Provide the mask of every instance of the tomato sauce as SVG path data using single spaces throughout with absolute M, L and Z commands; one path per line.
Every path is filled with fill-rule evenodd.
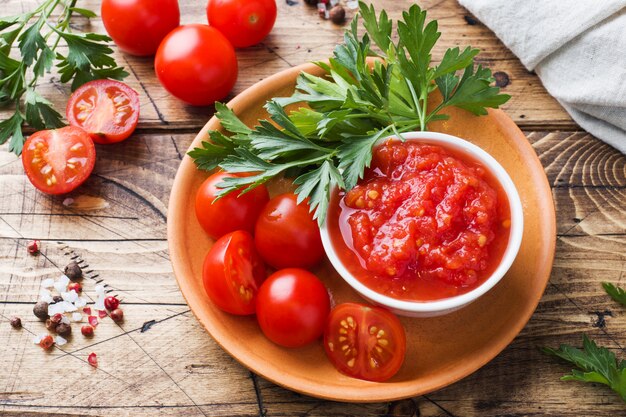
M 366 171 L 363 179 L 349 192 L 336 193 L 332 198 L 329 214 L 330 235 L 337 254 L 349 271 L 362 283 L 375 291 L 397 299 L 420 301 L 438 300 L 465 293 L 479 286 L 497 267 L 507 246 L 511 221 L 509 204 L 505 192 L 492 174 L 470 156 L 432 145 L 413 142 L 388 141 L 374 149 L 371 167 Z

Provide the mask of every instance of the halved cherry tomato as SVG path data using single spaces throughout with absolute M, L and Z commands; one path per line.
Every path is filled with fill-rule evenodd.
M 244 231 L 236 231 L 223 236 L 217 240 L 207 254 L 203 266 L 203 283 L 208 296 L 216 306 L 227 312 L 238 315 L 245 315 L 254 314 L 258 289 L 266 278 L 265 267 L 255 251 L 251 235 Z
M 22 155 L 22 161 L 27 177 L 34 186 L 43 192 L 49 194 L 63 194 L 74 190 L 88 178 L 95 165 L 95 147 L 88 134 L 80 128 L 69 126 L 60 129 L 39 131 L 31 135 L 25 142 Z
M 113 80 L 104 79 L 91 81 L 84 84 L 72 93 L 66 107 L 66 115 L 70 125 L 80 127 L 89 133 L 94 142 L 104 144 L 119 142 L 129 137 L 134 131 L 138 121 L 140 104 L 137 92 L 124 83 Z
M 196 193 L 195 210 L 198 221 L 209 236 L 216 239 L 225 234 L 237 230 L 244 230 L 252 233 L 257 218 L 264 206 L 269 200 L 269 195 L 265 186 L 261 185 L 244 194 L 232 192 L 216 200 L 217 194 L 220 189 L 216 187 L 224 178 L 242 175 L 223 172 L 217 172 L 207 178 Z
M 307 201 L 297 205 L 297 197 L 293 192 L 273 197 L 266 205 L 260 214 L 255 227 L 255 246 L 265 261 L 277 269 L 291 267 L 309 268 L 319 262 L 324 256 L 324 251 L 321 241 L 320 232 L 317 224 L 309 210 Z
M 314 274 L 302 269 L 291 268 L 278 271 L 271 275 L 263 284 L 259 290 L 256 309 L 258 322 L 266 337 L 279 345 L 287 347 L 299 347 L 310 343 L 322 336 L 330 308 L 330 302 L 328 293 L 323 283 Z
M 324 336 L 324 346 L 328 357 L 335 367 L 341 372 L 349 376 L 370 381 L 384 381 L 395 375 L 400 368 L 404 360 L 406 348 L 406 336 L 402 325 L 398 318 L 390 312 L 381 308 L 357 303 L 345 303 L 337 306 L 330 314 Z
M 209 24 L 217 29 L 232 43 L 234 47 L 241 48 L 254 45 L 262 41 L 269 33 L 272 29 L 276 19 L 277 9 L 275 0 L 209 0 L 207 7 L 207 17 Z

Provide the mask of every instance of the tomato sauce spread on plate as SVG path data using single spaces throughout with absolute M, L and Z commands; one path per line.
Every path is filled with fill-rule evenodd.
M 329 214 L 331 239 L 340 259 L 350 272 L 366 286 L 380 293 L 398 299 L 420 301 L 437 300 L 465 293 L 481 284 L 498 266 L 508 243 L 510 224 L 510 208 L 504 191 L 494 176 L 470 156 L 434 145 L 408 141 L 389 140 L 374 149 L 371 166 L 366 171 L 363 179 L 349 192 L 334 195 Z

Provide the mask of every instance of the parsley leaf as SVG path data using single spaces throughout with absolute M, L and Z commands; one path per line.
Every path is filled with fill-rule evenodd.
M 378 15 L 373 6 L 360 2 L 359 13 L 345 32 L 343 43 L 336 46 L 329 61 L 315 63 L 326 72 L 322 77 L 302 72 L 297 79 L 294 93 L 289 97 L 279 97 L 268 101 L 265 107 L 271 120 L 260 120 L 257 126 L 249 128 L 224 104 L 216 104 L 216 116 L 229 136 L 217 131 L 208 133 L 211 139 L 189 153 L 200 169 L 220 168 L 233 173 L 250 173 L 244 177 L 225 178 L 218 187 L 222 188 L 220 196 L 235 190 L 248 191 L 278 175 L 293 176 L 299 201 L 309 198 L 310 207 L 320 224 L 324 221 L 328 207 L 331 190 L 335 187 L 348 190 L 355 186 L 371 163 L 373 146 L 382 138 L 392 132 L 397 136 L 412 130 L 425 130 L 429 122 L 448 118 L 440 111 L 449 106 L 457 106 L 478 115 L 487 113 L 486 107 L 497 108 L 510 98 L 494 86 L 490 70 L 481 66 L 474 67 L 473 61 L 479 50 L 469 47 L 462 50 L 458 47 L 447 50 L 438 66 L 431 65 L 433 47 L 441 35 L 436 21 L 426 21 L 426 12 L 414 3 L 395 24 L 397 37 L 393 36 L 394 24 L 384 10 Z M 438 88 L 444 100 L 436 106 L 428 106 L 429 94 Z M 359 22 L 366 32 L 359 35 Z M 286 108 L 299 104 L 299 108 Z
M 626 307 L 626 291 L 620 287 L 610 283 L 604 282 L 602 285 L 607 294 L 614 300 Z
M 603 347 L 598 346 L 585 335 L 583 335 L 583 350 L 567 345 L 561 345 L 559 349 L 545 348 L 541 349 L 544 353 L 558 357 L 575 365 L 579 369 L 573 369 L 570 374 L 565 375 L 561 379 L 565 381 L 573 381 L 590 382 L 603 384 L 608 386 L 618 394 L 625 403 L 626 401 L 626 361 L 618 361 L 614 353 Z
M 51 71 L 56 60 L 61 82 L 71 82 L 73 90 L 89 80 L 105 78 L 123 79 L 129 74 L 116 64 L 112 56 L 113 50 L 105 44 L 111 40 L 108 36 L 93 33 L 81 34 L 71 32 L 70 21 L 73 14 L 79 14 L 88 18 L 97 16 L 91 10 L 73 7 L 74 2 L 60 2 L 56 0 L 43 0 L 34 10 L 15 16 L 0 18 L 0 105 L 15 105 L 15 113 L 8 119 L 0 122 L 0 145 L 10 139 L 9 150 L 19 155 L 22 150 L 24 139 L 21 128 L 24 122 L 37 129 L 55 128 L 63 125 L 61 114 L 53 108 L 52 104 L 36 91 L 38 81 L 47 72 Z M 57 51 L 61 40 L 69 47 L 66 57 Z M 21 59 L 15 59 L 9 56 L 16 41 Z

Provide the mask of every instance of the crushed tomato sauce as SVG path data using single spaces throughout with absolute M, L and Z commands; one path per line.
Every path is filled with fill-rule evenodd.
M 390 140 L 374 149 L 371 167 L 366 171 L 363 179 L 349 192 L 334 195 L 329 214 L 331 239 L 342 262 L 355 277 L 371 289 L 397 299 L 423 301 L 442 299 L 468 292 L 482 283 L 498 266 L 508 243 L 510 224 L 510 208 L 504 191 L 492 174 L 467 155 L 453 152 L 436 145 Z

